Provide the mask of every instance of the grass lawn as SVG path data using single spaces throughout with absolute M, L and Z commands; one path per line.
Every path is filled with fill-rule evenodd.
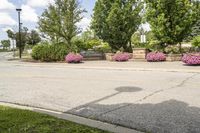
M 107 133 L 106 131 L 102 131 L 97 129 L 88 127 L 83 125 L 80 125 L 75 123 L 60 119 L 47 115 L 42 114 L 33 112 L 32 111 L 24 110 L 17 109 L 3 106 L 0 106 L 0 133 Z

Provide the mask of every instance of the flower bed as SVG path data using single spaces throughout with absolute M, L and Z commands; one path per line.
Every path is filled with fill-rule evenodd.
M 83 60 L 83 56 L 79 55 L 81 54 L 70 53 L 65 57 L 65 61 L 69 63 L 79 63 Z
M 196 53 L 198 54 L 185 54 L 182 59 L 183 62 L 189 65 L 200 65 L 200 53 Z
M 127 61 L 131 58 L 129 53 L 116 53 L 113 57 L 113 61 L 123 62 Z
M 160 52 L 150 52 L 152 53 L 148 53 L 146 58 L 148 62 L 155 62 L 166 61 L 166 55 L 164 53 Z

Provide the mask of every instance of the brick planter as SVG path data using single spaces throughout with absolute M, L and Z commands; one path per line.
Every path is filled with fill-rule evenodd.
M 169 54 L 165 56 L 167 57 L 166 60 L 168 61 L 172 61 L 170 62 L 177 61 L 181 61 L 182 57 L 182 55 L 180 54 Z
M 133 59 L 136 61 L 146 61 L 146 56 L 148 52 L 148 50 L 144 48 L 133 48 Z
M 105 53 L 105 59 L 109 61 L 113 61 L 113 59 L 114 53 Z

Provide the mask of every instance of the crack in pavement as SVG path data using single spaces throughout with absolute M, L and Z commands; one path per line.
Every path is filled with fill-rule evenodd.
M 180 83 L 179 84 L 166 89 L 164 89 L 158 90 L 144 97 L 143 98 L 136 101 L 134 102 L 138 103 L 136 102 L 141 102 L 159 93 L 169 90 L 179 87 L 181 87 L 189 80 L 198 75 L 200 74 L 198 73 L 196 73 L 186 78 Z M 105 112 L 98 115 L 97 117 L 100 117 L 101 116 L 117 110 L 127 107 L 133 104 L 131 103 L 126 105 L 110 110 Z
M 179 84 L 166 89 L 162 89 L 154 92 L 137 101 L 135 102 L 140 102 L 149 98 L 150 97 L 151 97 L 159 93 L 169 90 L 179 87 L 181 87 L 189 80 L 198 75 L 199 75 L 199 73 L 195 73 L 197 74 L 194 74 L 186 78 L 180 83 Z

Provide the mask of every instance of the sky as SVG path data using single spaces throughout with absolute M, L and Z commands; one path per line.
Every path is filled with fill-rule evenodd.
M 16 10 L 16 8 L 20 8 L 22 9 L 21 16 L 21 20 L 23 24 L 23 26 L 27 27 L 31 30 L 32 29 L 36 29 L 37 27 L 38 18 L 47 7 L 49 3 L 53 3 L 54 0 L 0 0 L 0 40 L 5 39 L 7 39 L 7 35 L 6 32 L 8 29 L 12 29 L 13 31 L 17 31 L 18 29 L 18 18 Z M 87 13 L 83 13 L 84 17 L 80 23 L 78 25 L 84 30 L 89 26 L 91 19 L 92 12 L 94 7 L 95 3 L 96 0 L 80 0 L 80 3 L 83 8 L 86 9 Z

